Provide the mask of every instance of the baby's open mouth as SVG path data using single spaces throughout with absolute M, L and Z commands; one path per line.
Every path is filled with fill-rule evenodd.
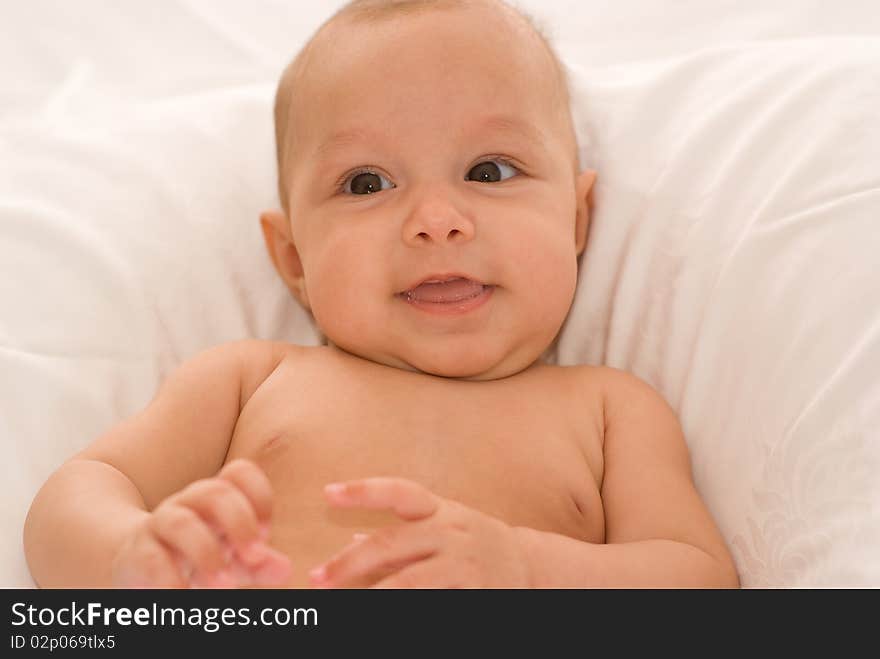
M 458 303 L 475 298 L 482 294 L 486 289 L 491 287 L 470 279 L 462 277 L 452 277 L 443 279 L 428 279 L 411 289 L 397 294 L 409 301 L 432 303 L 438 304 L 447 303 Z

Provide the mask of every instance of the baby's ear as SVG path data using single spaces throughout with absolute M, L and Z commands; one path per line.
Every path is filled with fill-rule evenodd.
M 576 252 L 579 257 L 585 249 L 591 212 L 593 201 L 593 189 L 597 173 L 593 170 L 588 169 L 581 173 L 576 180 L 576 225 L 575 230 Z
M 266 247 L 275 268 L 293 295 L 306 310 L 310 309 L 301 260 L 293 240 L 289 222 L 284 212 L 280 210 L 268 210 L 260 214 L 260 221 Z

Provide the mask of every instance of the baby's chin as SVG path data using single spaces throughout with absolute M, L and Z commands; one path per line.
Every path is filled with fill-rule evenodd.
M 416 354 L 360 355 L 367 359 L 405 370 L 444 378 L 471 381 L 488 381 L 501 379 L 514 375 L 527 369 L 539 359 L 540 354 L 493 355 L 483 351 L 473 351 L 471 355 L 461 351 L 442 351 L 420 352 Z
M 472 381 L 488 381 L 502 379 L 516 374 L 526 369 L 530 364 L 515 364 L 505 361 L 498 363 L 480 363 L 469 360 L 465 362 L 459 359 L 443 362 L 418 364 L 414 365 L 415 370 L 432 375 L 445 378 Z

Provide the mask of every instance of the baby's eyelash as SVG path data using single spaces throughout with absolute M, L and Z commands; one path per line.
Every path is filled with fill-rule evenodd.
M 519 165 L 508 157 L 497 155 L 492 155 L 481 158 L 471 166 L 474 167 L 485 162 L 497 162 L 515 169 L 520 172 L 522 171 Z

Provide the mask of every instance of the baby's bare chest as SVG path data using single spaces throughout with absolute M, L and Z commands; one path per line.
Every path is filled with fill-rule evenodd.
M 246 457 L 258 463 L 268 475 L 274 487 L 277 532 L 291 541 L 297 536 L 292 519 L 334 535 L 329 527 L 350 530 L 383 524 L 382 516 L 352 512 L 347 515 L 328 510 L 320 493 L 328 482 L 375 476 L 397 476 L 417 481 L 442 497 L 453 499 L 514 524 L 554 531 L 598 542 L 605 533 L 597 483 L 601 477 L 601 439 L 589 409 L 575 413 L 565 395 L 553 395 L 538 379 L 492 383 L 462 383 L 387 369 L 312 368 L 302 364 L 298 369 L 280 369 L 255 392 L 242 414 L 227 458 Z

